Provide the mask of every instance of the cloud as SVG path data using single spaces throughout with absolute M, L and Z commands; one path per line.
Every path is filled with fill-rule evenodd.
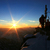
M 0 20 L 0 21 L 4 22 L 8 22 L 7 21 L 3 20 Z
M 36 21 L 28 20 L 30 22 L 38 22 L 40 21 Z
M 23 26 L 28 26 L 28 24 L 22 23 Z
M 20 23 L 22 24 L 18 24 L 19 29 L 21 27 L 28 27 L 28 24 L 24 23 Z
M 4 21 L 5 20 L 0 20 L 0 21 Z

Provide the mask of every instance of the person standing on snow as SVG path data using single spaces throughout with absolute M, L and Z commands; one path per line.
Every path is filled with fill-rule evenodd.
M 44 28 L 44 25 L 46 17 L 45 18 L 43 14 L 39 19 L 39 21 L 41 25 L 42 28 Z

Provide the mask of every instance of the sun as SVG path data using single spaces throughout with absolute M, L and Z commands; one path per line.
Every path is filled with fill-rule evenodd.
M 16 26 L 16 24 L 13 24 L 13 26 Z

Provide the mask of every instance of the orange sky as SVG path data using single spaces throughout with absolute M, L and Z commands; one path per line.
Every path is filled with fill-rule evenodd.
M 32 25 L 23 24 L 19 25 L 14 26 L 17 28 L 29 27 L 38 27 L 38 25 Z M 13 28 L 15 27 L 12 25 L 4 25 L 0 24 L 0 28 L 11 28 L 11 27 Z M 12 26 L 13 26 L 14 27 L 12 27 Z

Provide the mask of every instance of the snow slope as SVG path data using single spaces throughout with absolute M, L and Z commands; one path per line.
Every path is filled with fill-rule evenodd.
M 20 50 L 50 50 L 50 41 L 47 40 L 47 36 L 43 35 L 43 37 L 39 32 L 35 35 L 36 37 L 37 38 L 32 38 L 27 40 L 22 46 L 21 48 L 23 48 Z

